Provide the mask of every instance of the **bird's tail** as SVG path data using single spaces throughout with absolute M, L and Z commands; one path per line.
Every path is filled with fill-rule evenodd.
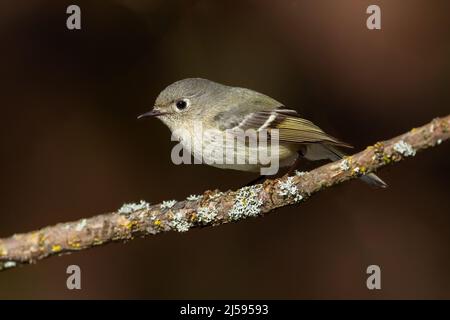
M 336 161 L 341 159 L 347 155 L 336 148 L 330 145 L 324 144 L 312 144 L 308 146 L 305 155 L 304 155 L 306 159 L 311 160 L 315 160 L 328 159 L 332 161 Z M 361 176 L 360 179 L 368 184 L 376 187 L 385 188 L 388 186 L 383 180 L 373 173 L 369 173 L 369 174 Z

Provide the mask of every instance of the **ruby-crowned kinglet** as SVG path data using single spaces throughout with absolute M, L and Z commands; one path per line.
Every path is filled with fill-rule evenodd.
M 212 160 L 211 152 L 205 152 L 206 147 L 211 151 L 211 145 L 216 145 L 217 139 L 207 139 L 196 130 L 196 124 L 201 123 L 202 129 L 222 133 L 233 134 L 237 129 L 246 130 L 253 130 L 257 132 L 267 132 L 269 136 L 274 136 L 275 131 L 279 144 L 277 154 L 280 167 L 291 166 L 302 158 L 313 160 L 327 159 L 334 161 L 341 159 L 345 155 L 335 147 L 352 147 L 327 134 L 311 122 L 301 118 L 295 110 L 288 109 L 279 102 L 266 95 L 248 89 L 228 86 L 200 78 L 190 78 L 175 82 L 164 89 L 159 95 L 152 110 L 139 116 L 138 118 L 153 116 L 158 118 L 166 124 L 179 141 L 193 153 L 202 154 L 206 163 L 221 168 L 233 169 L 245 171 L 258 171 L 262 165 L 260 161 L 249 163 L 230 163 L 225 161 L 221 162 L 216 158 Z M 360 177 L 367 183 L 380 187 L 388 186 L 373 173 Z M 247 141 L 232 147 L 235 152 L 247 154 L 251 148 L 261 151 L 259 146 L 250 146 Z M 222 152 L 223 145 L 221 143 L 220 148 Z M 203 143 L 197 144 L 201 139 Z

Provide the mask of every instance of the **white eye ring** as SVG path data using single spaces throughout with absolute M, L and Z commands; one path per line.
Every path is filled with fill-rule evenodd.
M 177 111 L 177 112 L 181 112 L 189 108 L 190 104 L 190 100 L 186 98 L 182 98 L 184 99 L 177 100 L 175 103 L 175 107 Z

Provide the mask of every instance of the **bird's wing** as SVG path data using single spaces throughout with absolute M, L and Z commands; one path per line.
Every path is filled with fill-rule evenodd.
M 251 112 L 235 112 L 240 109 L 234 109 L 234 112 L 227 112 L 219 115 L 222 129 L 229 129 L 234 130 L 239 129 L 243 130 L 252 129 L 259 131 L 266 129 L 270 133 L 272 129 L 277 129 L 279 134 L 279 141 L 284 142 L 304 144 L 307 143 L 318 143 L 320 142 L 343 147 L 352 147 L 352 146 L 333 137 L 327 134 L 317 126 L 308 120 L 301 118 L 295 110 L 288 109 L 281 106 L 272 110 Z

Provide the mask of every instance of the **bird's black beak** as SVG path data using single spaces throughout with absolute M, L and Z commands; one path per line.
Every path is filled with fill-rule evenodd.
M 150 111 L 146 113 L 142 114 L 137 117 L 137 119 L 140 119 L 148 117 L 156 117 L 166 114 L 158 110 L 153 109 L 153 110 Z

